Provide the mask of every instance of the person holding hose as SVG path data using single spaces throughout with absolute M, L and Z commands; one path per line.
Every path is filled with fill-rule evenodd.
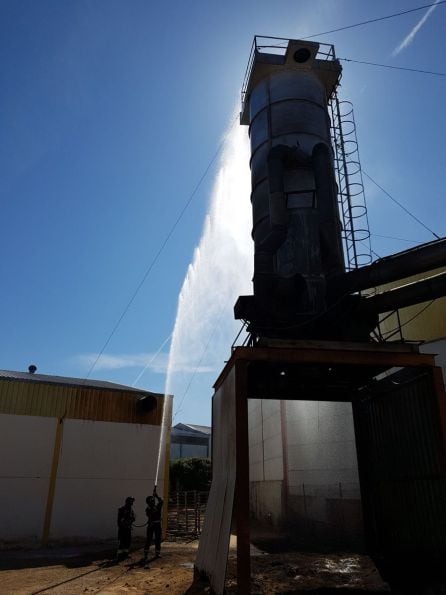
M 146 507 L 147 523 L 147 534 L 144 552 L 145 559 L 147 559 L 150 547 L 154 539 L 155 545 L 155 554 L 156 558 L 160 558 L 161 536 L 161 515 L 163 504 L 163 500 L 157 495 L 156 484 L 153 490 L 153 495 L 146 498 L 147 508 Z

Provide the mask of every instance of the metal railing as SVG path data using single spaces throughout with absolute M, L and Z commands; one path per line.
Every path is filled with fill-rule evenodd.
M 170 538 L 191 536 L 190 537 L 200 536 L 203 526 L 204 516 L 209 495 L 209 491 L 178 491 L 169 493 L 167 534 Z
M 258 54 L 264 53 L 275 54 L 279 56 L 285 56 L 290 39 L 284 38 L 265 36 L 256 36 L 254 37 L 244 78 L 241 93 L 241 112 L 243 113 L 247 96 L 247 90 L 249 82 L 255 59 Z M 336 60 L 335 50 L 333 45 L 318 42 L 319 48 L 316 55 L 316 59 L 329 61 Z

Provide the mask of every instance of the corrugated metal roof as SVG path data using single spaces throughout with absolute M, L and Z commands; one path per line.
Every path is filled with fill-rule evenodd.
M 74 386 L 88 388 L 94 388 L 130 392 L 134 392 L 146 395 L 163 396 L 163 395 L 140 389 L 106 381 L 68 377 L 40 374 L 25 372 L 4 370 L 0 370 L 0 382 L 2 379 L 9 380 L 13 380 L 38 383 L 39 382 L 50 384 L 56 384 L 64 386 Z
M 212 431 L 211 427 L 207 426 L 189 424 L 179 423 L 172 428 L 172 430 L 180 430 L 184 432 L 201 433 L 201 434 L 210 435 Z
M 8 414 L 79 419 L 94 421 L 106 421 L 157 425 L 161 425 L 164 395 L 136 389 L 108 382 L 92 381 L 94 386 L 83 385 L 81 379 L 3 371 L 0 376 L 0 414 Z M 145 409 L 141 397 L 149 397 L 155 400 L 153 409 L 149 410 Z

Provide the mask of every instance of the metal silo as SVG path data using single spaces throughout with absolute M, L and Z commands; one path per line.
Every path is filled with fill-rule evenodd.
M 254 281 L 254 296 L 241 298 L 236 307 L 236 317 L 251 320 L 255 329 L 262 328 L 263 334 L 272 335 L 275 330 L 299 323 L 326 310 L 326 279 L 345 272 L 333 161 L 328 100 L 336 88 L 341 72 L 339 61 L 335 59 L 333 46 L 324 46 L 323 52 L 319 43 L 289 40 L 286 48 L 268 38 L 267 50 L 259 44 L 256 37 L 242 94 L 241 123 L 249 125 L 251 148 L 251 159 L 253 226 L 252 234 L 255 244 Z

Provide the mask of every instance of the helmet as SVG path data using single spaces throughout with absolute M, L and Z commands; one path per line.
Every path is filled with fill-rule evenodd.
M 155 504 L 155 498 L 152 496 L 148 496 L 146 499 L 146 503 L 150 506 L 154 506 Z
M 129 504 L 131 505 L 136 500 L 132 497 L 128 497 L 125 499 L 125 503 L 126 505 Z

